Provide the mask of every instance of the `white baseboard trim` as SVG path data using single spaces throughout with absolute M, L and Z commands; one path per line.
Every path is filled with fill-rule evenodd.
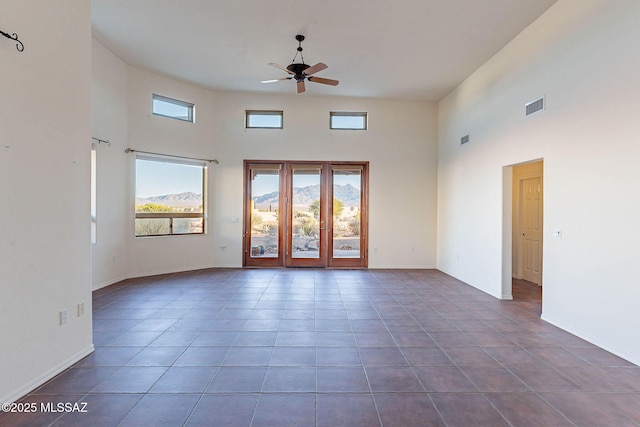
M 97 284 L 93 284 L 92 291 L 95 291 L 103 288 L 120 282 L 125 280 L 137 278 L 148 277 L 159 275 L 177 273 L 207 269 L 218 268 L 235 268 L 233 267 L 224 267 L 209 265 L 204 266 L 196 266 L 185 268 L 181 268 L 164 270 L 142 273 L 136 273 L 128 275 L 125 275 L 102 282 Z
M 125 276 L 121 276 L 121 277 L 114 278 L 97 284 L 93 284 L 92 288 L 92 292 L 114 284 L 127 279 L 129 277 Z
M 134 273 L 115 278 L 96 284 L 92 284 L 92 292 L 125 280 L 138 278 L 149 277 L 159 275 L 178 273 L 209 269 L 233 269 L 242 268 L 241 264 L 236 265 L 214 265 L 192 266 L 184 268 L 180 268 L 145 272 Z M 408 269 L 413 270 L 437 270 L 437 267 L 432 265 L 405 265 L 401 266 L 395 265 L 374 265 L 376 266 L 368 265 L 369 270 L 383 269 L 396 270 Z
M 83 358 L 94 352 L 94 347 L 92 343 L 91 345 L 44 373 L 8 395 L 0 398 L 0 402 L 5 403 L 11 403 L 15 402 L 24 396 L 33 391 Z
M 216 268 L 222 268 L 220 267 L 216 267 L 212 265 L 205 265 L 203 266 L 191 266 L 184 268 L 179 268 L 163 270 L 149 272 L 135 273 L 129 275 L 126 279 L 140 278 L 144 277 L 148 277 L 167 274 L 178 273 Z
M 367 265 L 369 270 L 377 270 L 381 269 L 390 270 L 432 270 L 437 268 L 431 265 L 423 264 L 396 265 L 376 264 L 371 264 Z
M 503 294 L 501 299 L 504 300 L 513 300 L 513 298 L 512 294 Z
M 621 358 L 640 366 L 640 359 L 638 355 L 632 355 L 624 352 L 595 337 L 584 335 L 578 332 L 573 328 L 562 323 L 548 316 L 547 317 L 544 312 L 541 315 L 541 319 L 592 344 Z

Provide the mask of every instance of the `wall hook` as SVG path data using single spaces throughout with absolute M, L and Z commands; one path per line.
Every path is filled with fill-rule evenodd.
M 24 51 L 24 47 L 23 43 L 19 40 L 17 35 L 18 34 L 14 33 L 11 35 L 1 30 L 0 29 L 0 34 L 1 34 L 6 37 L 17 42 L 16 45 L 16 49 L 20 52 Z

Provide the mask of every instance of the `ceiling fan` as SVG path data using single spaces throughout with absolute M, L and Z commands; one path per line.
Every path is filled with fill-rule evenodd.
M 297 83 L 297 92 L 301 93 L 305 92 L 305 79 L 311 82 L 325 84 L 333 86 L 337 86 L 340 81 L 314 76 L 312 75 L 329 67 L 325 64 L 320 62 L 312 66 L 304 63 L 304 59 L 302 53 L 303 49 L 301 46 L 301 42 L 305 40 L 305 36 L 301 35 L 296 35 L 295 39 L 298 41 L 299 45 L 291 64 L 285 67 L 275 63 L 269 63 L 269 65 L 287 72 L 291 76 L 282 78 L 262 81 L 261 83 L 271 83 L 283 80 L 289 80 L 294 79 Z M 299 53 L 301 62 L 295 62 Z

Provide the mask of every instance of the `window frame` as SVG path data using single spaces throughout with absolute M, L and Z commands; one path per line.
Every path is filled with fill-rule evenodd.
M 97 244 L 97 151 L 93 143 L 90 154 L 90 213 L 91 235 L 91 241 L 92 245 Z
M 284 119 L 283 110 L 245 110 L 245 129 L 283 129 L 284 123 Z M 280 127 L 272 126 L 250 126 L 249 124 L 250 120 L 249 119 L 251 115 L 261 116 L 280 116 Z
M 368 130 L 368 112 L 358 112 L 336 111 L 331 111 L 329 119 L 330 130 Z M 363 118 L 363 127 L 334 127 L 333 122 L 333 117 L 356 117 Z
M 136 187 L 134 190 L 134 238 L 140 238 L 155 237 L 180 236 L 207 235 L 207 192 L 208 168 L 205 162 L 194 160 L 180 160 L 170 159 L 160 156 L 136 155 L 134 161 L 136 164 L 136 176 L 135 181 Z M 137 185 L 137 160 L 151 161 L 161 163 L 170 163 L 188 166 L 196 166 L 202 168 L 202 181 L 201 185 L 202 193 L 202 212 L 136 212 L 135 204 Z M 147 234 L 137 234 L 135 223 L 137 219 L 169 219 L 169 233 Z M 174 219 L 182 219 L 186 218 L 202 218 L 202 232 L 180 233 L 174 233 L 174 227 L 173 225 Z
M 179 120 L 184 122 L 195 123 L 195 104 L 188 102 L 152 93 L 152 114 L 156 116 L 165 117 L 174 119 Z M 155 111 L 154 104 L 155 101 L 158 101 L 177 106 L 185 107 L 188 109 L 188 113 L 187 118 L 182 118 L 184 117 L 159 113 Z

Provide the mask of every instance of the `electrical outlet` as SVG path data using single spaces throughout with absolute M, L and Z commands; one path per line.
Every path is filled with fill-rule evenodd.
M 63 325 L 67 323 L 68 318 L 68 314 L 66 309 L 61 311 L 60 310 L 59 317 L 60 325 Z
M 84 315 L 85 311 L 84 303 L 79 303 L 77 307 L 77 316 L 80 317 Z

